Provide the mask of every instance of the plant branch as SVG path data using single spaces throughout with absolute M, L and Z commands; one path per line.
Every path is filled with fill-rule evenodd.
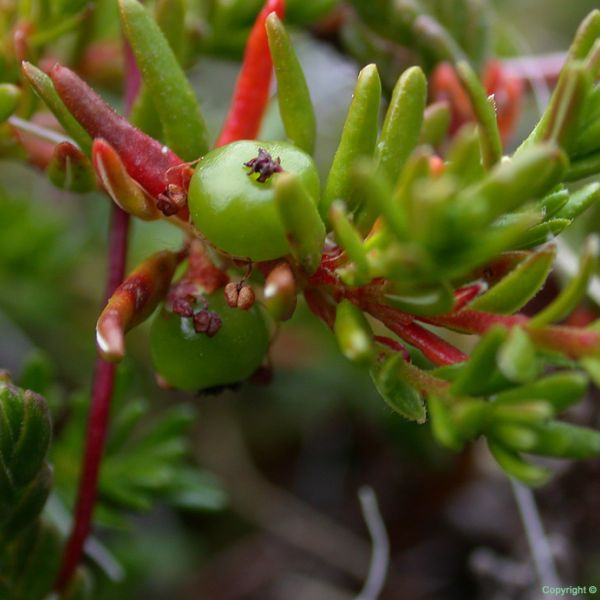
M 55 586 L 61 591 L 69 582 L 81 559 L 86 540 L 90 531 L 94 507 L 96 501 L 99 472 L 109 420 L 110 406 L 114 388 L 116 365 L 97 358 L 93 381 L 91 404 L 81 478 L 79 484 L 73 527 L 64 554 L 61 569 Z M 129 215 L 113 204 L 109 241 L 109 258 L 105 304 L 124 278 L 129 228 Z
M 94 508 L 97 498 L 99 474 L 109 422 L 110 408 L 115 384 L 116 364 L 103 360 L 98 354 L 93 378 L 91 406 L 89 415 L 85 449 L 72 530 L 65 549 L 56 585 L 57 590 L 63 590 L 75 572 L 82 557 L 86 541 L 91 529 Z M 129 215 L 112 202 L 109 238 L 109 252 L 104 307 L 123 280 L 125 275 L 130 219 Z M 127 60 L 125 87 L 125 103 L 128 114 L 140 88 L 140 75 L 134 60 Z M 131 50 L 126 48 L 126 55 L 131 55 Z

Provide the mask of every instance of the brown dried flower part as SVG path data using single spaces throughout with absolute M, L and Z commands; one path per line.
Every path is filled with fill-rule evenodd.
M 172 216 L 176 214 L 186 205 L 187 197 L 185 190 L 178 185 L 174 184 L 169 184 L 165 193 L 161 193 L 158 197 L 156 205 L 159 210 L 166 216 Z
M 270 153 L 263 148 L 259 148 L 258 156 L 243 164 L 251 169 L 248 174 L 249 176 L 255 173 L 260 174 L 256 181 L 263 183 L 267 182 L 273 174 L 283 172 L 280 158 L 273 159 Z
M 180 316 L 187 318 L 192 317 L 194 313 L 193 306 L 195 299 L 193 296 L 181 297 L 177 297 L 171 298 L 171 306 L 172 312 Z
M 240 283 L 230 282 L 224 287 L 224 294 L 227 304 L 232 308 L 239 308 L 243 310 L 249 310 L 254 305 L 255 299 L 255 294 L 253 290 L 250 286 L 244 285 L 241 281 Z
M 213 337 L 218 332 L 221 327 L 222 323 L 221 319 L 217 313 L 206 309 L 202 309 L 194 314 L 193 317 L 194 330 L 198 333 L 204 333 L 209 337 Z

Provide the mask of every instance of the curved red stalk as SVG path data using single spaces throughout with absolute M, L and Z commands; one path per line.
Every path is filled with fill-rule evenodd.
M 239 77 L 234 91 L 233 100 L 223 128 L 215 146 L 219 147 L 234 141 L 245 139 L 256 139 L 261 123 L 269 98 L 272 73 L 272 63 L 265 26 L 265 22 L 269 14 L 274 12 L 283 20 L 285 4 L 284 0 L 267 0 L 256 20 L 249 36 Z
M 97 321 L 96 332 L 97 348 L 103 359 L 113 362 L 119 362 L 125 355 L 125 334 L 131 329 L 148 318 L 167 294 L 174 273 L 179 261 L 177 255 L 170 251 L 159 251 L 138 265 L 117 288 L 110 298 Z

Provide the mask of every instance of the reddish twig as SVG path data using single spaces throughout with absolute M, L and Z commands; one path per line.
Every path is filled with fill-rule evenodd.
M 241 71 L 234 91 L 233 100 L 220 135 L 215 145 L 219 147 L 231 142 L 244 139 L 253 139 L 257 137 L 264 112 L 268 103 L 272 73 L 272 63 L 265 26 L 265 22 L 269 14 L 273 12 L 283 19 L 285 0 L 268 0 L 259 14 L 252 29 L 247 43 Z
M 81 559 L 86 540 L 91 528 L 92 517 L 97 495 L 98 477 L 107 430 L 111 402 L 114 386 L 116 365 L 97 358 L 93 382 L 91 402 L 83 464 L 74 516 L 73 528 L 64 552 L 62 564 L 55 588 L 63 590 L 74 573 Z M 109 243 L 109 260 L 105 304 L 124 278 L 129 228 L 129 215 L 113 204 Z
M 469 358 L 467 355 L 435 334 L 414 323 L 406 325 L 395 322 L 384 322 L 387 327 L 408 343 L 418 349 L 430 360 L 437 365 L 449 365 L 465 361 Z
M 454 314 L 443 315 L 432 317 L 418 317 L 419 320 L 425 322 L 435 325 L 471 334 L 482 334 L 495 325 L 500 325 L 509 328 L 521 325 L 525 325 L 528 321 L 528 317 L 519 314 L 511 315 L 503 315 L 488 313 L 480 311 L 466 309 Z
M 57 590 L 63 590 L 71 579 L 81 561 L 86 541 L 91 529 L 93 513 L 97 498 L 99 473 L 108 428 L 110 409 L 115 383 L 116 365 L 101 358 L 98 353 L 93 378 L 91 404 L 89 415 L 85 448 L 72 529 L 64 551 L 61 567 L 55 586 Z M 130 216 L 115 204 L 111 202 L 111 217 L 108 246 L 108 255 L 107 278 L 103 308 L 125 278 Z M 125 104 L 127 112 L 130 111 L 140 86 L 140 75 L 134 60 L 128 60 L 125 83 L 126 91 Z

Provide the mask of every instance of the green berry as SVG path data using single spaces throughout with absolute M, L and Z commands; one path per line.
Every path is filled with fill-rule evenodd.
M 251 376 L 261 364 L 269 346 L 269 335 L 265 321 L 257 305 L 248 310 L 243 310 L 229 307 L 224 299 L 223 291 L 219 290 L 207 298 L 207 309 L 216 313 L 222 322 L 217 332 L 211 337 L 204 333 L 197 333 L 194 328 L 193 319 L 175 314 L 165 307 L 155 317 L 152 325 L 150 339 L 152 359 L 157 372 L 169 384 L 182 390 L 197 391 L 209 388 L 234 384 L 244 380 Z
M 274 184 L 281 170 L 297 176 L 314 202 L 318 201 L 320 184 L 315 164 L 311 157 L 291 144 L 282 142 L 238 141 L 209 152 L 200 162 L 192 178 L 189 189 L 189 204 L 192 220 L 196 228 L 217 248 L 233 256 L 259 261 L 281 258 L 290 252 L 284 229 L 280 219 L 275 201 Z M 259 154 L 261 148 L 273 159 L 265 167 L 265 153 Z

